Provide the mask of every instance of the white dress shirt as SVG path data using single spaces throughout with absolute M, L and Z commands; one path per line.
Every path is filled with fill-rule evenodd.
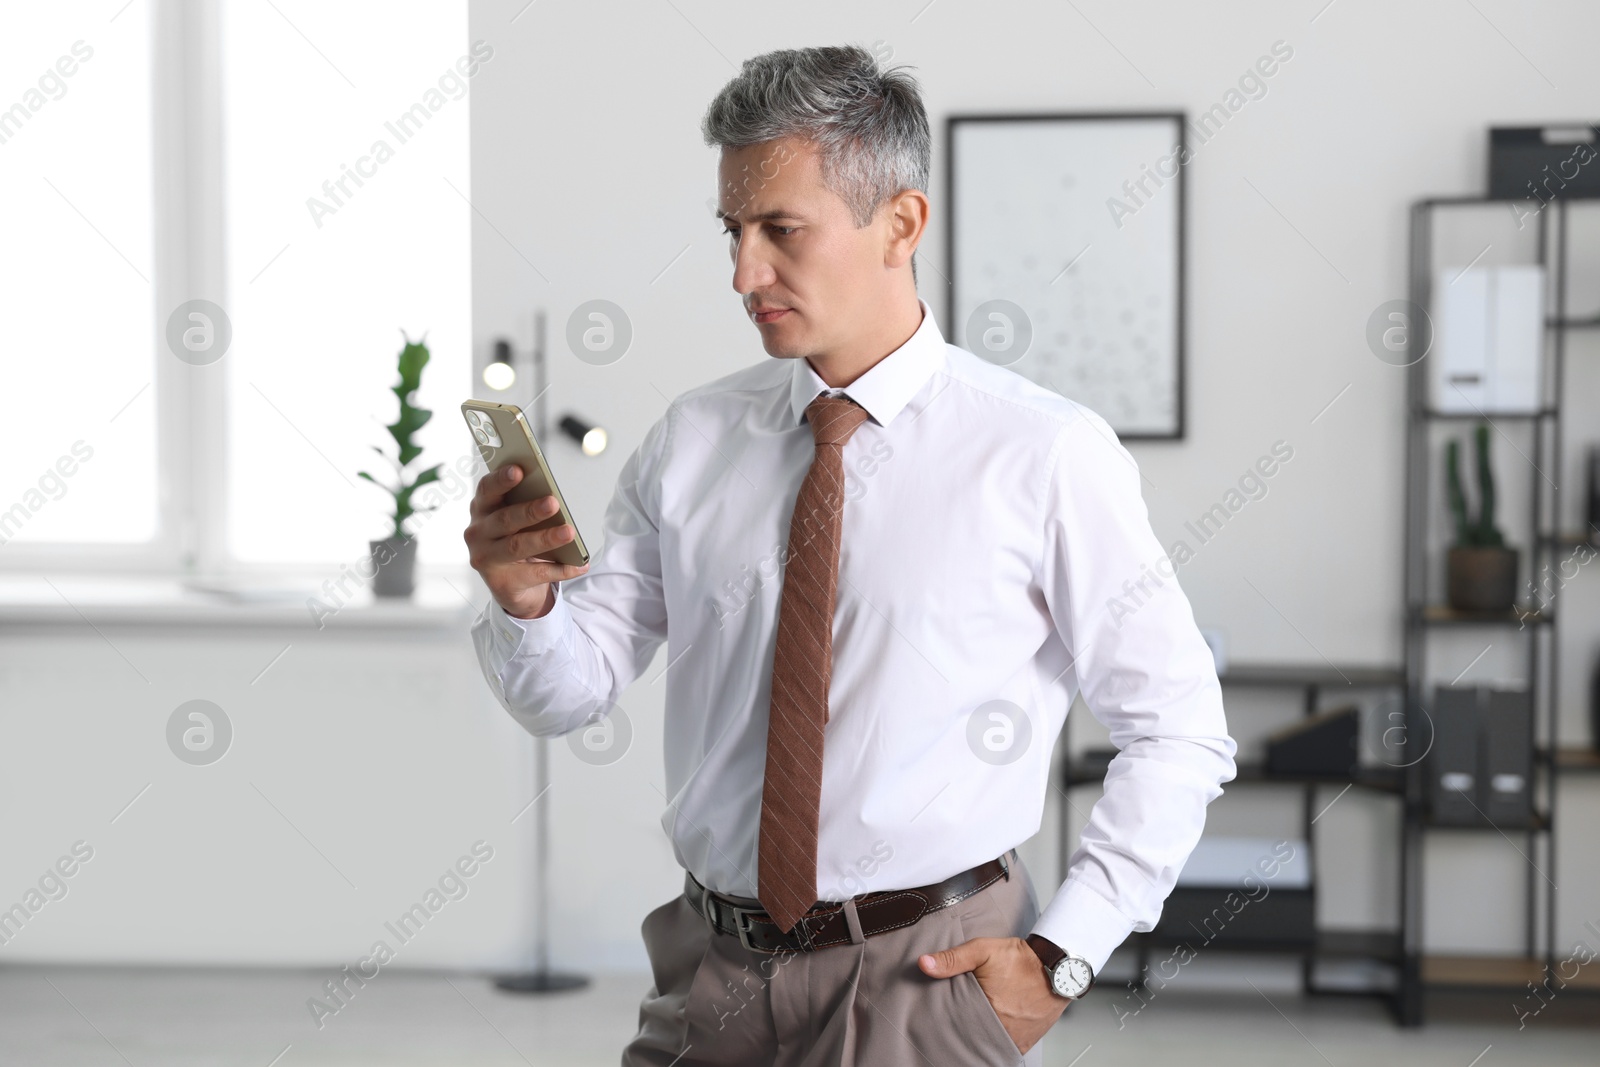
M 557 585 L 552 610 L 537 620 L 512 619 L 493 600 L 471 631 L 490 688 L 531 734 L 554 737 L 593 723 L 649 665 L 665 639 L 665 828 L 680 863 L 711 890 L 754 898 L 772 666 L 791 513 L 816 447 L 803 413 L 819 392 L 845 392 L 871 415 L 843 447 L 846 483 L 819 821 L 818 900 L 931 884 L 995 857 L 1037 834 L 1052 788 L 1052 750 L 1076 693 L 1108 729 L 1117 754 L 1060 887 L 1032 930 L 1099 969 L 1130 932 L 1150 930 L 1204 826 L 1205 809 L 1236 771 L 1212 656 L 1149 522 L 1135 462 L 1099 414 L 944 340 L 927 303 L 919 300 L 924 318 L 912 337 L 842 390 L 830 390 L 805 358 L 771 358 L 679 395 L 626 462 L 604 519 L 604 543 L 585 574 Z

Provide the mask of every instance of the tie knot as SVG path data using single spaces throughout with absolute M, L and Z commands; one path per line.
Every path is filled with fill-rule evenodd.
M 808 406 L 806 413 L 817 445 L 843 445 L 869 416 L 866 410 L 847 396 L 834 396 L 819 394 Z

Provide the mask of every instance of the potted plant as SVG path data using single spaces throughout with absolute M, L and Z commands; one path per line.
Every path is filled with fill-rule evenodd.
M 1470 520 L 1459 467 L 1459 442 L 1450 440 L 1446 448 L 1447 494 L 1455 525 L 1455 543 L 1447 552 L 1447 600 L 1452 609 L 1467 612 L 1507 612 L 1515 603 L 1518 551 L 1508 545 L 1494 521 L 1495 493 L 1489 455 L 1489 425 L 1481 422 L 1475 429 L 1475 450 L 1479 497 L 1478 516 Z
M 416 541 L 405 531 L 404 524 L 413 514 L 434 510 L 438 507 L 413 508 L 412 497 L 417 488 L 439 480 L 440 463 L 426 469 L 408 479 L 407 469 L 421 454 L 423 448 L 413 443 L 413 435 L 431 419 L 432 411 L 413 404 L 423 370 L 431 357 L 424 338 L 414 343 L 402 332 L 405 343 L 398 357 L 399 382 L 391 388 L 399 400 L 399 417 L 386 427 L 397 446 L 398 455 L 392 456 L 377 445 L 370 446 L 395 467 L 395 486 L 386 485 L 365 470 L 357 474 L 385 490 L 394 498 L 393 531 L 387 538 L 368 542 L 373 558 L 373 586 L 375 595 L 381 597 L 407 597 L 414 591 Z

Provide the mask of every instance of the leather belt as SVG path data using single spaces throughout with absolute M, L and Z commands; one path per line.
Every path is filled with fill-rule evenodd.
M 792 933 L 782 931 L 763 908 L 749 898 L 732 898 L 708 889 L 686 871 L 685 895 L 691 906 L 719 933 L 737 937 L 744 948 L 761 953 L 813 951 L 836 945 L 854 943 L 849 903 L 854 905 L 854 926 L 863 939 L 913 924 L 926 914 L 955 904 L 1003 878 L 1009 879 L 1014 848 L 992 860 L 957 874 L 937 884 L 910 889 L 885 890 L 855 896 L 846 902 L 818 902 L 798 921 Z

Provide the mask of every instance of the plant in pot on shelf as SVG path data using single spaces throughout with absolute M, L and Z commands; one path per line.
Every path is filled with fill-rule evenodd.
M 1479 498 L 1478 516 L 1470 519 L 1460 471 L 1459 442 L 1451 439 L 1446 446 L 1447 495 L 1455 526 L 1455 543 L 1447 552 L 1447 598 L 1450 607 L 1458 611 L 1478 613 L 1510 612 L 1515 601 L 1519 554 L 1515 548 L 1508 546 L 1494 519 L 1495 491 L 1489 456 L 1489 425 L 1483 422 L 1475 430 L 1475 451 Z
M 412 496 L 418 488 L 439 480 L 440 463 L 409 476 L 408 469 L 421 454 L 423 448 L 413 443 L 413 435 L 431 419 L 432 411 L 413 404 L 423 370 L 431 356 L 422 339 L 414 343 L 402 333 L 405 343 L 398 357 L 399 382 L 391 388 L 400 402 L 398 420 L 386 426 L 397 447 L 397 455 L 392 456 L 377 445 L 370 446 L 390 461 L 395 470 L 395 486 L 386 485 L 365 470 L 357 474 L 388 492 L 393 499 L 392 533 L 386 538 L 369 542 L 374 567 L 373 586 L 375 595 L 381 597 L 407 597 L 414 591 L 416 541 L 403 527 L 412 515 L 435 510 L 437 506 L 418 508 L 412 505 Z

